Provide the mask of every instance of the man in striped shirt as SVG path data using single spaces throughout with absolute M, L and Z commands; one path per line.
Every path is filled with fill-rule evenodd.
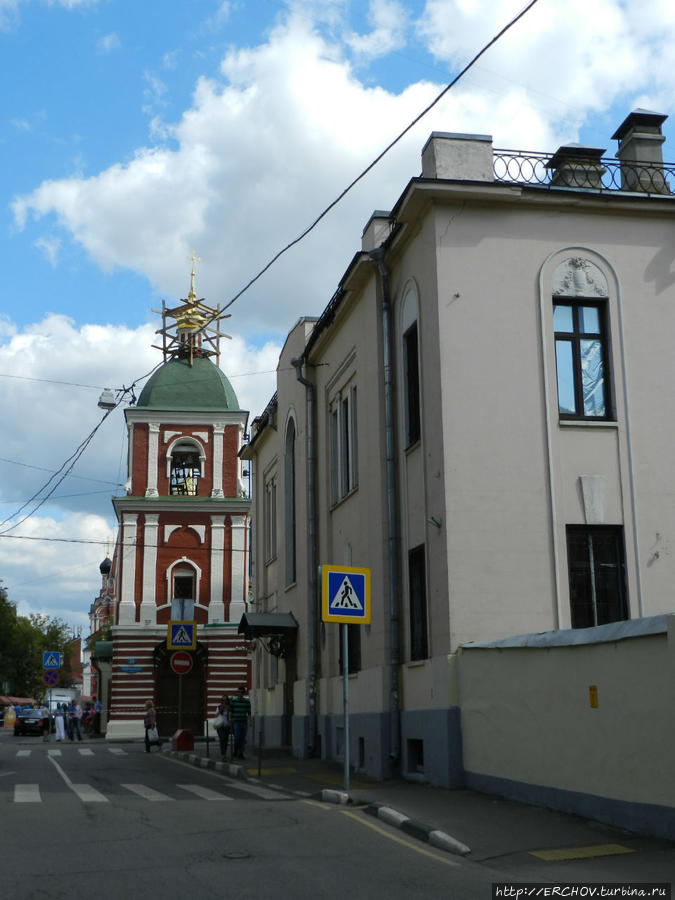
M 244 752 L 246 743 L 247 729 L 251 716 L 251 706 L 249 698 L 246 695 L 246 689 L 243 685 L 238 688 L 238 693 L 229 700 L 230 714 L 234 738 L 234 745 L 233 758 L 244 759 Z

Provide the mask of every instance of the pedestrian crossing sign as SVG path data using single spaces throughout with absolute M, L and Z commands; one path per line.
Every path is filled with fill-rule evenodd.
M 334 622 L 352 624 L 370 624 L 370 569 L 344 566 L 324 565 L 321 569 L 322 597 L 322 621 L 327 622 Z
M 43 651 L 43 660 L 42 665 L 43 669 L 59 669 L 61 664 L 60 659 L 60 652 L 52 651 Z
M 192 621 L 177 620 L 168 622 L 167 643 L 167 649 L 175 650 L 182 649 L 187 649 L 192 650 L 196 649 L 196 623 Z

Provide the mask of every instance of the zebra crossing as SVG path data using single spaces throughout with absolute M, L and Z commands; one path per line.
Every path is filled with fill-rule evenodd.
M 68 787 L 83 804 L 109 803 L 113 797 L 126 796 L 139 798 L 147 802 L 174 802 L 190 798 L 211 802 L 229 802 L 247 795 L 269 801 L 289 800 L 289 794 L 282 790 L 273 790 L 261 784 L 253 784 L 220 775 L 221 791 L 195 783 L 176 783 L 166 789 L 176 794 L 162 792 L 146 784 L 122 782 L 114 787 L 107 795 L 90 784 L 73 782 L 65 774 L 56 760 L 73 756 L 90 757 L 110 754 L 118 756 L 128 755 L 128 751 L 120 747 L 98 747 L 94 749 L 87 747 L 52 748 L 47 748 L 46 755 L 62 775 Z M 1 790 L 4 785 L 0 784 L 0 803 L 9 801 L 18 804 L 40 804 L 49 800 L 49 795 L 44 796 L 39 783 L 17 783 L 12 786 L 8 785 L 5 791 Z M 16 760 L 26 760 L 34 751 L 29 748 L 16 751 Z M 44 749 L 35 749 L 35 754 L 44 756 Z
M 210 802 L 232 802 L 235 797 L 198 784 L 175 784 L 175 788 L 186 797 L 196 798 Z M 174 797 L 143 784 L 132 783 L 122 783 L 118 786 L 129 793 L 149 802 L 176 802 L 181 796 Z M 42 803 L 44 799 L 39 784 L 15 784 L 11 800 L 15 803 Z M 69 787 L 82 803 L 107 803 L 112 799 L 90 785 L 84 784 L 71 783 Z M 287 798 L 280 794 L 264 798 L 282 800 Z M 241 791 L 241 785 L 233 783 L 232 788 L 236 791 Z M 247 791 L 252 794 L 256 791 Z

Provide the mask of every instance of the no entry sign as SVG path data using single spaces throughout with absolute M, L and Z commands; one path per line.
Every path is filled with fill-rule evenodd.
M 179 675 L 183 675 L 187 674 L 192 670 L 193 662 L 191 654 L 185 651 L 178 651 L 173 653 L 170 660 L 170 665 L 173 671 L 174 672 Z

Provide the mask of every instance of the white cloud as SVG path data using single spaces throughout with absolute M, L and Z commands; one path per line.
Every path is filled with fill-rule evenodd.
M 96 426 L 104 413 L 96 406 L 102 388 L 127 386 L 161 362 L 161 353 L 151 348 L 160 319 L 135 329 L 110 325 L 85 325 L 77 328 L 63 315 L 48 315 L 41 321 L 21 329 L 6 319 L 0 320 L 0 414 L 3 424 L 3 440 L 0 464 L 5 475 L 0 484 L 0 523 L 9 517 L 46 482 Z M 117 409 L 106 420 L 72 472 L 33 516 L 11 531 L 11 535 L 110 541 L 116 524 L 110 497 L 124 492 L 120 485 L 126 481 L 127 438 L 122 409 Z M 74 617 L 78 609 L 84 616 L 98 588 L 97 566 L 104 554 L 102 546 L 0 538 L 2 568 L 0 575 L 21 613 L 42 612 Z M 269 342 L 257 349 L 239 337 L 221 344 L 221 367 L 229 377 L 242 408 L 251 410 L 251 418 L 262 411 L 273 393 L 280 346 Z M 1 533 L 33 509 L 32 504 L 0 529 Z
M 44 255 L 52 266 L 55 267 L 58 261 L 59 253 L 61 246 L 61 240 L 57 237 L 46 237 L 44 236 L 37 239 L 34 244 Z
M 97 47 L 99 51 L 105 54 L 108 54 L 120 48 L 121 44 L 119 37 L 114 31 L 100 38 L 97 42 Z
M 30 220 L 52 217 L 106 272 L 122 266 L 147 277 L 155 288 L 171 297 L 186 279 L 187 259 L 193 247 L 203 259 L 198 292 L 213 304 L 229 300 L 283 245 L 294 239 L 443 87 L 420 80 L 397 94 L 359 81 L 349 61 L 353 32 L 341 43 L 321 35 L 312 23 L 344 20 L 344 2 L 303 3 L 297 15 L 291 11 L 259 46 L 229 51 L 222 61 L 220 78 L 198 79 L 190 106 L 175 125 L 167 125 L 154 115 L 149 129 L 156 144 L 138 148 L 130 160 L 118 163 L 93 176 L 46 181 L 14 202 L 14 216 L 20 228 Z M 232 333 L 287 332 L 299 315 L 321 312 L 358 244 L 362 227 L 373 209 L 390 207 L 411 176 L 420 173 L 419 151 L 431 130 L 492 133 L 496 146 L 549 150 L 577 138 L 581 125 L 621 99 L 622 115 L 607 125 L 607 139 L 630 108 L 630 99 L 648 93 L 658 107 L 675 78 L 665 59 L 675 33 L 675 9 L 664 5 L 643 14 L 618 0 L 549 0 L 534 7 L 324 221 L 233 306 Z M 522 7 L 520 0 L 429 0 L 416 28 L 438 59 L 455 66 L 464 63 Z M 375 1 L 370 9 L 373 20 L 373 51 L 393 34 L 402 41 L 402 8 L 393 2 Z M 148 72 L 148 106 L 163 104 L 164 83 Z
M 367 34 L 353 34 L 346 39 L 348 44 L 357 57 L 372 58 L 385 55 L 404 46 L 406 42 L 406 27 L 408 23 L 408 15 L 404 7 L 395 0 L 371 0 L 368 12 L 368 22 L 372 28 L 371 32 Z

